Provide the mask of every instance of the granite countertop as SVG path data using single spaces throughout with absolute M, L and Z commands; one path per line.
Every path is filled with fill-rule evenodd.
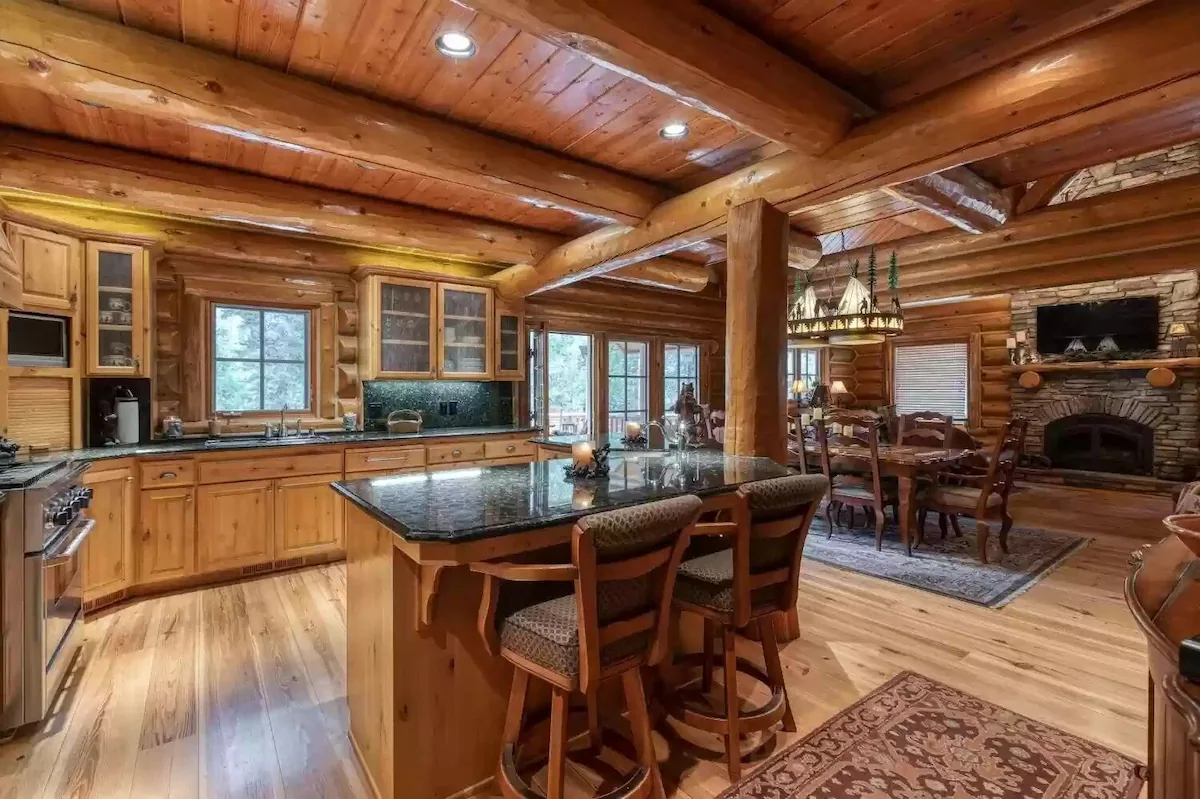
M 542 446 L 569 449 L 574 443 L 593 442 L 601 446 L 605 441 L 609 444 L 611 452 L 644 452 L 667 451 L 673 448 L 667 445 L 660 429 L 652 428 L 647 432 L 648 446 L 630 446 L 624 443 L 622 435 L 613 433 L 600 437 L 585 435 L 555 435 L 535 437 L 531 439 L 532 443 Z M 705 442 L 699 449 L 720 449 L 722 445 L 716 442 Z
M 410 541 L 462 542 L 573 522 L 583 515 L 691 493 L 701 496 L 730 492 L 742 483 L 783 476 L 792 472 L 767 458 L 732 456 L 708 450 L 679 453 L 652 452 L 614 454 L 610 461 L 611 472 L 607 479 L 572 481 L 563 473 L 567 458 L 522 465 L 477 468 L 332 483 L 333 488 L 399 535 Z
M 140 445 L 97 447 L 50 453 L 35 456 L 19 455 L 15 464 L 0 471 L 0 490 L 22 488 L 31 484 L 64 462 L 91 462 L 125 457 L 171 455 L 206 452 L 223 452 L 268 449 L 286 450 L 293 447 L 355 444 L 362 443 L 419 441 L 425 439 L 514 434 L 519 435 L 539 432 L 541 428 L 518 425 L 429 429 L 417 433 L 358 432 L 348 433 L 334 431 L 320 435 L 313 439 L 305 437 L 292 437 L 269 443 L 258 437 L 224 437 L 220 447 L 205 446 L 208 439 L 202 437 L 159 441 Z

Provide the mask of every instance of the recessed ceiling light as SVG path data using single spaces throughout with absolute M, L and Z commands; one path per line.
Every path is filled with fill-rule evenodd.
M 438 50 L 443 54 L 453 58 L 467 58 L 476 54 L 476 46 L 473 40 L 465 34 L 458 32 L 445 32 L 438 36 L 435 43 Z
M 688 125 L 684 123 L 670 123 L 660 128 L 660 137 L 667 139 L 679 139 L 685 137 L 689 131 Z

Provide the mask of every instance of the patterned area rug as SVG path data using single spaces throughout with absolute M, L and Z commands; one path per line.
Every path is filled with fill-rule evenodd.
M 886 579 L 990 608 L 1001 607 L 1042 579 L 1054 568 L 1088 543 L 1090 539 L 1063 533 L 1014 526 L 1008 535 L 1010 554 L 1004 556 L 999 549 L 997 524 L 989 537 L 989 564 L 980 564 L 976 556 L 976 540 L 973 520 L 962 521 L 963 536 L 955 537 L 952 530 L 942 540 L 933 515 L 928 521 L 923 544 L 910 557 L 906 556 L 895 524 L 890 522 L 885 530 L 882 551 L 875 550 L 874 529 L 838 527 L 829 540 L 823 513 L 814 518 L 805 548 L 805 557 L 852 571 Z
M 1142 788 L 1144 770 L 1138 763 L 1114 751 L 1014 713 L 914 673 L 905 671 L 804 738 L 776 754 L 754 773 L 722 793 L 719 799 L 847 799 L 1082 799 L 1133 799 Z

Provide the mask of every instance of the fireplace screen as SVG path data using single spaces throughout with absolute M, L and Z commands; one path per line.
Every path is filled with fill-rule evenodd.
M 1051 461 L 1051 467 L 1134 475 L 1153 475 L 1153 430 L 1149 426 L 1121 417 L 1105 414 L 1081 414 L 1060 418 L 1045 425 L 1043 454 Z

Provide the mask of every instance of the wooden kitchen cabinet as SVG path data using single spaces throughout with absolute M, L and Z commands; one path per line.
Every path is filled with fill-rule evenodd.
M 365 279 L 360 290 L 364 306 L 360 310 L 362 329 L 360 336 L 360 370 L 364 379 L 408 379 L 431 378 L 436 375 L 435 353 L 437 328 L 436 317 L 436 286 L 435 282 L 372 275 Z
M 22 309 L 24 304 L 23 295 L 23 277 L 21 264 L 13 248 L 6 230 L 0 225 L 0 308 Z
M 11 247 L 19 266 L 22 278 L 22 303 L 24 310 L 63 315 L 73 315 L 79 306 L 81 263 L 81 244 L 77 238 L 9 222 L 6 227 Z
M 524 380 L 526 375 L 525 327 L 523 314 L 504 303 L 496 301 L 495 330 L 494 377 L 499 380 Z
M 200 573 L 247 566 L 271 561 L 274 556 L 273 520 L 274 516 L 274 483 L 270 480 L 254 481 L 201 486 L 197 494 L 197 565 Z
M 330 487 L 329 483 L 343 479 L 341 473 L 320 475 L 278 479 L 275 483 L 275 502 L 274 525 L 275 544 L 274 557 L 278 560 L 343 549 L 343 501 Z
M 195 489 L 190 487 L 145 490 L 141 492 L 140 507 L 140 534 L 136 543 L 137 579 L 142 584 L 186 576 L 195 573 Z
M 95 521 L 95 527 L 83 545 L 84 602 L 128 588 L 133 583 L 133 534 L 136 512 L 133 467 L 126 466 L 85 472 L 82 482 L 94 491 L 88 513 Z
M 494 373 L 492 352 L 493 326 L 493 294 L 491 288 L 438 283 L 439 349 L 438 376 L 447 379 L 491 379 Z
M 146 377 L 150 375 L 150 348 L 151 286 L 148 251 L 144 247 L 97 242 L 86 242 L 87 303 L 86 323 L 87 335 L 87 373 L 91 376 L 127 376 Z

